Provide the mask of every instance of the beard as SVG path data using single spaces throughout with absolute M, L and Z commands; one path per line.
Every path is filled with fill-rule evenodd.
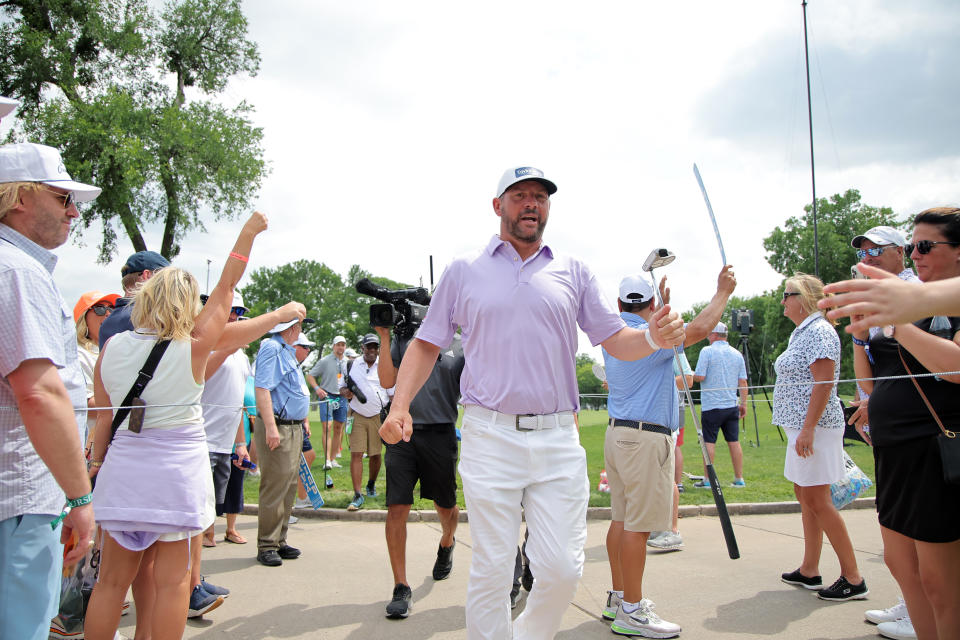
M 507 231 L 510 236 L 527 243 L 533 243 L 538 242 L 541 238 L 546 224 L 546 220 L 543 215 L 538 215 L 539 221 L 533 231 L 523 231 L 521 228 L 521 219 L 526 213 L 532 213 L 527 211 L 518 215 L 516 219 L 507 221 Z

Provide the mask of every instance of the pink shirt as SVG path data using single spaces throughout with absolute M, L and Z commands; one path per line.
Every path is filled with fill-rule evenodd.
M 503 413 L 516 414 L 543 414 L 579 409 L 575 357 L 578 344 L 577 325 L 585 332 L 593 345 L 597 345 L 626 326 L 605 300 L 595 277 L 583 263 L 572 257 L 555 255 L 546 244 L 524 262 L 512 245 L 495 235 L 484 249 L 474 254 L 454 260 L 441 277 L 417 337 L 441 348 L 449 344 L 457 328 L 461 328 L 465 362 L 461 383 L 461 402 L 466 405 L 475 404 Z

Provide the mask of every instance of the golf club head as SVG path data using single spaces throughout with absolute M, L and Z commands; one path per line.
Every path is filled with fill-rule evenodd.
M 592 366 L 592 371 L 595 376 L 602 382 L 606 382 L 606 377 L 605 370 L 605 366 L 595 362 Z
M 653 269 L 665 266 L 673 262 L 676 257 L 672 252 L 664 248 L 653 249 L 646 259 L 643 264 L 643 271 L 647 272 L 651 272 Z

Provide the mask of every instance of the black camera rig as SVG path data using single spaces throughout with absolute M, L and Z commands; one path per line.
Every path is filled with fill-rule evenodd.
M 428 291 L 424 287 L 408 288 L 391 290 L 372 282 L 365 278 L 358 281 L 354 286 L 359 293 L 381 300 L 384 304 L 374 304 L 370 306 L 370 324 L 375 327 L 393 327 L 396 335 L 401 338 L 411 338 L 422 322 L 426 314 L 431 297 Z

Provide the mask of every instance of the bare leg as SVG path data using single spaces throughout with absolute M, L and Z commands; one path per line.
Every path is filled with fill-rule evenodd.
M 734 472 L 734 477 L 737 479 L 743 479 L 743 453 L 741 445 L 739 441 L 727 443 L 730 450 L 731 459 Z
M 884 562 L 899 585 L 917 636 L 921 640 L 938 638 L 937 624 L 933 607 L 928 597 L 922 581 L 916 541 L 885 527 L 881 526 L 881 532 L 884 545 Z
M 343 442 L 344 422 L 333 421 L 332 437 L 333 439 L 333 452 L 330 457 L 331 460 L 335 459 L 342 451 Z
M 814 577 L 820 575 L 819 566 L 823 541 L 823 532 L 819 525 L 810 505 L 806 503 L 807 498 L 803 491 L 804 488 L 794 484 L 795 494 L 801 506 L 801 513 L 804 541 L 804 553 L 802 562 L 799 568 L 800 573 L 807 577 Z
M 112 640 L 118 627 L 124 598 L 138 571 L 143 553 L 130 551 L 119 545 L 110 534 L 105 534 L 101 553 L 101 561 L 99 581 L 95 584 L 89 603 L 84 626 L 85 637 L 91 640 Z
M 843 520 L 833 504 L 830 495 L 829 484 L 807 487 L 801 487 L 800 490 L 804 497 L 804 503 L 810 507 L 820 529 L 825 533 L 836 553 L 840 564 L 841 574 L 852 584 L 859 584 L 862 580 L 858 568 L 852 543 Z
M 675 484 L 681 484 L 683 477 L 683 454 L 680 446 L 675 446 L 675 471 L 674 478 Z
M 156 596 L 156 589 L 154 581 L 154 569 L 156 554 L 156 547 L 154 545 L 144 551 L 141 558 L 139 570 L 133 582 L 132 587 L 136 609 L 136 624 L 134 640 L 150 640 L 151 638 Z
M 332 435 L 331 430 L 331 425 L 330 421 L 322 421 L 323 440 L 326 445 L 326 462 L 330 461 L 334 458 L 334 454 L 332 448 L 334 444 L 331 438 Z
M 931 543 L 916 541 L 916 548 L 919 565 L 920 580 L 933 611 L 939 638 L 956 638 L 960 636 L 960 576 L 960 540 L 947 543 Z
M 375 483 L 380 471 L 382 460 L 382 456 L 379 452 L 374 455 L 372 453 L 368 453 L 368 485 L 373 486 Z
M 227 525 L 226 536 L 238 541 L 245 541 L 245 538 L 236 530 L 236 525 L 238 514 L 234 513 L 226 513 L 226 519 Z
M 714 462 L 715 456 L 715 443 L 705 443 L 708 455 L 709 460 L 711 464 Z M 704 482 L 709 480 L 707 473 L 706 466 L 704 466 Z
M 363 452 L 351 452 L 350 469 L 353 488 L 355 493 L 360 493 L 362 480 L 362 466 Z
M 200 543 L 200 536 L 195 536 L 190 545 L 190 577 L 189 586 L 191 590 L 197 586 L 201 580 L 201 574 L 202 546 Z M 183 554 L 186 556 L 186 549 Z
M 440 541 L 440 545 L 444 547 L 448 547 L 454 544 L 454 538 L 459 516 L 459 508 L 455 505 L 451 508 L 446 508 L 440 507 L 434 503 L 435 508 L 442 527 L 442 533 Z
M 407 535 L 406 525 L 411 505 L 393 504 L 387 506 L 387 516 L 385 526 L 385 534 L 390 562 L 394 580 L 394 584 L 408 584 L 405 571 L 405 550 Z
M 673 497 L 672 520 L 672 529 L 673 533 L 679 533 L 678 524 L 679 492 L 679 487 L 675 484 L 673 486 Z
M 156 542 L 157 554 L 154 573 L 157 592 L 157 596 L 152 638 L 156 640 L 179 640 L 183 636 L 189 603 L 191 584 L 191 572 L 187 567 L 188 557 L 187 540 L 173 542 Z M 200 534 L 190 539 L 190 547 L 200 547 Z
M 635 532 L 624 530 L 621 537 L 620 551 L 621 569 L 623 581 L 624 601 L 633 603 L 638 602 L 643 598 L 642 587 L 642 582 L 645 566 L 647 543 L 649 536 L 649 532 Z
M 611 573 L 612 583 L 612 589 L 616 591 L 622 591 L 624 587 L 623 582 L 623 576 L 621 570 L 621 559 L 620 550 L 622 537 L 624 532 L 622 521 L 611 521 L 606 538 L 606 546 Z

